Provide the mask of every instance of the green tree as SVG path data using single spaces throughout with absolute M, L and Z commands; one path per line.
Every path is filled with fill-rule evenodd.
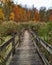
M 39 13 L 39 18 L 40 16 L 39 20 L 42 21 L 46 21 L 46 8 L 45 7 L 41 7 Z

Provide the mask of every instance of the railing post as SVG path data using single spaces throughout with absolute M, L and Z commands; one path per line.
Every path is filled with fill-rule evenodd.
M 19 31 L 19 45 L 20 43 L 20 39 L 21 33 Z
M 16 54 L 15 53 L 15 34 L 11 35 L 13 36 L 12 45 L 12 55 Z
M 35 42 L 36 40 L 36 44 L 38 44 L 37 36 L 36 34 Z

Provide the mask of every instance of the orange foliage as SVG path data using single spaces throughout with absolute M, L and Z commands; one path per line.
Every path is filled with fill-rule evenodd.
M 49 20 L 52 21 L 52 9 L 50 9 L 50 16 Z
M 52 15 L 50 15 L 50 21 L 52 21 Z
M 39 21 L 39 15 L 38 10 L 35 10 L 34 13 L 34 19 L 35 21 Z
M 14 6 L 13 11 L 15 15 L 14 19 L 15 19 L 16 22 L 21 21 L 30 21 L 31 20 L 31 16 L 33 11 L 31 10 L 27 10 L 29 9 L 25 10 L 27 9 L 20 7 L 22 6 L 16 5 L 18 6 Z M 34 20 L 38 21 L 39 19 L 39 15 L 38 10 L 36 10 L 33 17 L 32 16 L 32 20 L 34 17 Z

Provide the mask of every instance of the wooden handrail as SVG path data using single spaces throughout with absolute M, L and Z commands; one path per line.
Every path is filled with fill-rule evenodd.
M 37 42 L 40 42 L 43 47 L 51 54 L 52 54 L 52 46 L 46 42 L 42 39 L 38 37 L 35 38 L 39 41 Z
M 9 44 L 12 44 L 12 48 L 4 59 L 4 63 L 6 63 L 9 58 L 12 52 L 12 56 L 15 54 L 15 47 L 16 47 L 16 44 L 17 46 L 19 45 L 20 42 L 20 37 L 22 32 L 23 33 L 24 32 L 24 29 L 20 31 L 18 31 L 18 33 L 17 34 L 12 34 L 12 37 L 9 40 L 1 45 L 0 45 L 0 52 L 2 52 Z M 18 36 L 18 40 L 15 42 L 15 38 L 16 38 L 16 36 Z M 17 43 L 19 44 L 17 45 Z M 11 43 L 11 42 L 13 42 Z M 19 43 L 18 42 L 19 42 Z M 1 53 L 0 53 L 1 54 Z
M 4 49 L 5 47 L 6 49 L 6 45 L 7 47 L 10 43 L 11 42 L 13 41 L 13 37 L 11 38 L 7 41 L 8 42 L 2 43 L 4 44 L 0 46 L 0 51 Z
M 52 46 L 45 41 L 38 37 L 34 32 L 30 30 L 30 32 L 33 36 L 36 40 L 37 38 L 37 41 L 48 51 L 51 55 L 52 53 Z
M 52 46 L 42 39 L 40 37 L 39 40 L 40 40 L 47 46 L 51 49 L 52 49 Z
M 43 53 L 42 53 L 37 45 L 38 44 L 35 44 L 37 43 L 37 39 L 36 38 L 36 43 L 35 42 L 34 44 L 40 57 L 44 64 L 46 65 L 50 65 L 48 61 L 45 57 Z M 33 40 L 34 42 L 34 39 Z
M 6 42 L 2 45 L 0 45 L 0 52 L 2 52 L 9 44 L 12 44 L 12 48 L 7 55 L 4 60 L 5 64 L 6 63 L 12 52 L 12 57 L 15 53 L 15 47 L 17 44 L 19 40 L 19 38 L 15 43 L 15 37 L 18 35 L 13 34 L 11 38 Z M 12 42 L 13 43 L 11 43 L 11 42 Z
M 50 65 L 48 61 L 45 57 L 44 55 L 39 48 L 37 44 L 38 42 L 39 44 L 39 38 L 38 40 L 34 37 L 37 37 L 33 35 L 31 30 L 32 40 L 33 41 L 35 48 L 36 46 L 36 49 L 43 63 L 43 65 Z

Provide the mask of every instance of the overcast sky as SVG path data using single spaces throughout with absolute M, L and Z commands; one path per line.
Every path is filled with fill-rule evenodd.
M 52 0 L 12 0 L 16 3 L 15 4 L 19 3 L 17 4 L 25 5 L 26 3 L 27 7 L 32 7 L 33 3 L 35 8 L 36 7 L 38 9 L 43 6 L 47 8 L 48 8 L 52 7 Z

